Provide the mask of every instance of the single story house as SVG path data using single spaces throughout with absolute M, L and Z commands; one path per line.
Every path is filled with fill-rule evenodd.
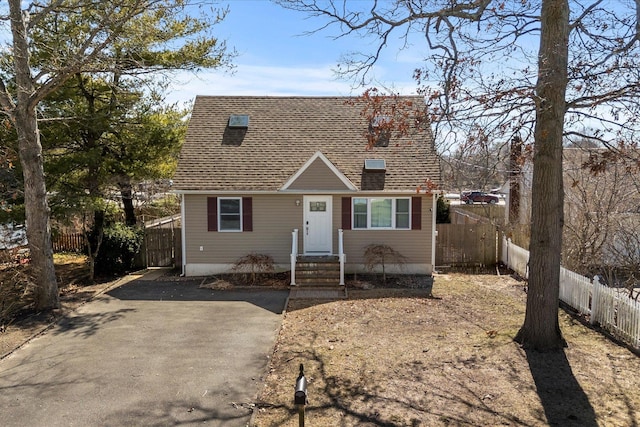
M 187 276 L 227 273 L 238 259 L 251 253 L 271 255 L 279 271 L 295 270 L 299 257 L 308 256 L 339 258 L 346 273 L 364 271 L 364 248 L 370 244 L 386 244 L 406 257 L 406 263 L 396 269 L 398 273 L 430 275 L 433 271 L 435 240 L 435 196 L 424 189 L 423 183 L 440 184 L 440 168 L 430 128 L 417 125 L 397 137 L 393 131 L 382 136 L 369 148 L 367 135 L 380 117 L 367 118 L 358 99 L 343 97 L 300 97 L 198 96 L 195 102 L 172 187 L 182 198 L 182 273 Z M 412 99 L 423 110 L 424 101 L 417 96 Z

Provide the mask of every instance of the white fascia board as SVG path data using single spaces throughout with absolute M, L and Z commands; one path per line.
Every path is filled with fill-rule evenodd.
M 207 189 L 201 190 L 173 190 L 170 192 L 177 194 L 200 195 L 222 194 L 225 195 L 236 195 L 240 194 L 245 195 L 257 195 L 280 194 L 280 192 L 276 190 L 267 191 L 253 190 L 229 190 Z
M 268 191 L 250 190 L 218 190 L 213 189 L 209 190 L 172 190 L 170 193 L 180 195 L 184 194 L 189 195 L 210 195 L 214 194 L 229 195 L 260 195 L 293 194 L 311 194 L 315 193 L 320 194 L 352 194 L 356 192 L 360 194 L 369 194 L 373 195 L 380 194 L 400 194 L 429 196 L 429 194 L 422 192 L 418 193 L 415 189 L 397 190 L 392 190 L 388 189 L 382 190 L 372 190 L 360 191 L 356 189 L 352 190 L 272 190 Z

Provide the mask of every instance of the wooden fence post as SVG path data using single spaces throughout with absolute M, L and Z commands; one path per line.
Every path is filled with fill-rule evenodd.
M 511 238 L 507 238 L 507 242 L 506 247 L 507 248 L 506 253 L 506 261 L 507 267 L 511 269 L 512 267 L 510 257 L 510 247 L 512 243 Z

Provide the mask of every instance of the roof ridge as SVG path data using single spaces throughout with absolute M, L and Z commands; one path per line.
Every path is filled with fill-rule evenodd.
M 196 95 L 196 98 L 237 99 L 349 99 L 361 97 L 359 95 L 323 95 L 319 96 L 311 95 L 243 95 Z M 424 98 L 423 96 L 414 94 L 415 95 L 397 95 L 401 98 Z M 389 95 L 390 98 L 395 95 Z

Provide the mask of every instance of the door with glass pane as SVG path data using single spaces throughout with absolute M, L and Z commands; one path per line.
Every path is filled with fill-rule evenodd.
M 304 250 L 305 254 L 314 255 L 332 254 L 332 196 L 304 196 L 304 225 L 303 229 L 304 243 Z

